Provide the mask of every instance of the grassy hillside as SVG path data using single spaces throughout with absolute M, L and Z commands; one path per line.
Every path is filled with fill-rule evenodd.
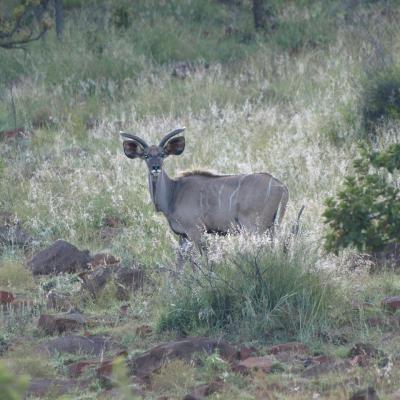
M 350 248 L 336 256 L 323 251 L 323 238 L 326 231 L 322 216 L 326 198 L 337 193 L 358 152 L 358 143 L 369 141 L 377 150 L 400 140 L 400 125 L 395 120 L 379 126 L 371 139 L 365 132 L 365 107 L 368 85 L 381 70 L 400 65 L 400 5 L 395 1 L 274 1 L 270 30 L 255 32 L 250 1 L 179 0 L 167 1 L 66 1 L 65 28 L 61 41 L 53 31 L 24 50 L 0 50 L 0 131 L 24 128 L 22 137 L 0 139 L 0 212 L 15 215 L 35 241 L 27 252 L 10 244 L 0 248 L 0 289 L 13 291 L 34 300 L 36 306 L 22 315 L 6 313 L 0 317 L 0 358 L 10 370 L 33 377 L 64 377 L 63 357 L 37 357 L 31 348 L 46 337 L 36 329 L 38 316 L 46 311 L 45 296 L 48 282 L 61 291 L 74 293 L 79 277 L 33 278 L 23 265 L 30 256 L 60 238 L 93 252 L 108 252 L 120 258 L 126 267 L 134 260 L 144 268 L 147 277 L 143 292 L 130 297 L 128 319 L 116 317 L 122 304 L 111 286 L 93 302 L 77 295 L 71 303 L 97 321 L 90 332 L 111 334 L 133 354 L 180 334 L 226 337 L 235 343 L 251 343 L 260 349 L 276 341 L 301 340 L 316 354 L 325 353 L 342 359 L 354 342 L 370 342 L 390 354 L 391 370 L 384 372 L 373 363 L 367 368 L 356 366 L 349 375 L 338 370 L 330 377 L 307 380 L 284 368 L 265 378 L 258 373 L 254 378 L 239 377 L 226 366 L 204 369 L 178 364 L 163 369 L 155 379 L 147 398 L 163 395 L 181 399 L 181 380 L 190 388 L 210 373 L 212 377 L 228 374 L 224 391 L 218 398 L 260 398 L 267 393 L 278 399 L 317 398 L 346 399 L 355 389 L 373 385 L 384 399 L 397 390 L 400 342 L 394 323 L 381 309 L 380 302 L 385 296 L 400 294 L 399 274 L 391 270 L 370 276 L 367 259 Z M 208 286 L 211 274 L 198 279 L 188 264 L 185 277 L 176 281 L 160 270 L 175 269 L 175 252 L 178 244 L 163 215 L 156 213 L 148 195 L 146 166 L 139 160 L 128 160 L 123 153 L 118 131 L 127 130 L 155 144 L 166 132 L 178 126 L 186 126 L 186 150 L 181 157 L 169 157 L 164 166 L 172 177 L 182 170 L 203 168 L 224 173 L 246 173 L 267 171 L 287 184 L 291 196 L 282 232 L 289 231 L 301 206 L 305 205 L 300 234 L 288 257 L 283 253 L 280 240 L 276 249 L 264 238 L 245 237 L 210 238 L 210 260 L 215 263 L 218 290 Z M 254 280 L 249 254 L 263 253 L 259 261 L 274 283 L 251 291 Z M 68 398 L 99 398 L 102 388 L 93 383 L 81 397 L 74 395 Z M 133 332 L 144 322 L 158 332 L 144 339 Z M 110 236 L 104 233 L 111 219 L 119 226 Z M 220 314 L 202 320 L 195 315 L 222 310 Z M 236 297 L 238 292 L 248 299 L 246 311 Z M 372 317 L 384 321 L 376 328 L 368 324 Z M 236 264 L 245 265 L 243 275 L 238 275 Z M 183 312 L 171 312 L 171 303 L 182 308 Z M 296 292 L 295 300 L 286 301 L 285 296 Z M 233 288 L 225 283 L 244 281 Z M 220 302 L 227 302 L 227 308 L 219 308 Z M 9 351 L 1 351 L 2 342 Z

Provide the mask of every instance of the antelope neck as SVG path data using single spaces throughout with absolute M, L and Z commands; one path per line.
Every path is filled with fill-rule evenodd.
M 167 215 L 169 214 L 171 201 L 172 199 L 175 184 L 174 180 L 170 179 L 167 174 L 163 169 L 158 176 L 154 176 L 150 172 L 148 176 L 149 184 L 149 189 L 152 200 L 155 207 L 156 211 L 160 211 Z

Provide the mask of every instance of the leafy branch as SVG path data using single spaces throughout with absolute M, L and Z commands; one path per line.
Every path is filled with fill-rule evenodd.
M 0 47 L 5 49 L 22 48 L 28 43 L 38 40 L 43 37 L 48 30 L 52 27 L 52 20 L 49 13 L 50 5 L 50 0 L 24 0 L 22 3 L 15 7 L 9 15 L 0 15 Z

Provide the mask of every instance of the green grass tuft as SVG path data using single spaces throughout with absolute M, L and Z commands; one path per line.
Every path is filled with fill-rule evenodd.
M 168 300 L 158 322 L 159 331 L 176 330 L 186 333 L 193 333 L 200 330 L 214 331 L 222 329 L 235 334 L 241 334 L 251 338 L 262 338 L 278 336 L 306 340 L 322 332 L 329 323 L 330 308 L 335 304 L 335 292 L 325 274 L 315 270 L 316 255 L 299 248 L 287 255 L 280 248 L 268 247 L 255 252 L 250 250 L 235 254 L 226 260 L 219 262 L 208 271 L 202 265 L 200 273 L 188 274 L 181 277 L 176 287 L 170 290 Z

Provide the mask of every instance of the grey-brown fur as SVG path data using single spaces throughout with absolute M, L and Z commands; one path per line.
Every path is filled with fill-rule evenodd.
M 263 233 L 272 228 L 275 223 L 280 224 L 284 216 L 288 199 L 288 189 L 282 182 L 267 173 L 260 173 L 233 175 L 219 175 L 206 171 L 195 171 L 185 172 L 173 180 L 162 168 L 163 159 L 170 155 L 178 155 L 183 152 L 185 145 L 185 140 L 183 136 L 173 137 L 184 130 L 178 129 L 168 134 L 168 141 L 164 138 L 161 142 L 162 146 L 149 146 L 141 139 L 133 135 L 121 133 L 130 140 L 124 141 L 124 152 L 130 158 L 141 158 L 145 160 L 149 169 L 148 179 L 150 195 L 157 211 L 162 212 L 167 219 L 172 230 L 181 237 L 193 242 L 200 248 L 202 234 L 206 232 L 213 232 L 223 234 L 230 232 L 234 233 L 243 230 L 255 233 Z

